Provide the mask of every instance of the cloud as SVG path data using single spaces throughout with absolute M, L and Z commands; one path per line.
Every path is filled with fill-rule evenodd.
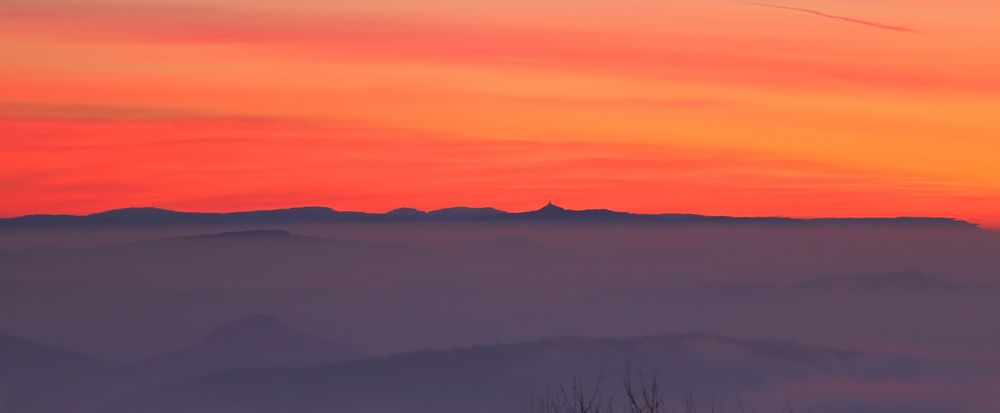
M 760 7 L 796 11 L 816 15 L 827 18 L 845 21 L 852 23 L 864 25 L 871 27 L 900 32 L 904 32 L 920 34 L 921 32 L 910 28 L 899 26 L 883 24 L 854 18 L 834 15 L 810 9 L 762 3 L 747 2 L 746 4 Z
M 943 74 L 904 63 L 898 66 L 873 65 L 864 60 L 813 60 L 798 58 L 797 50 L 816 47 L 797 37 L 782 39 L 786 54 L 776 55 L 766 52 L 776 45 L 746 47 L 746 39 L 715 31 L 679 35 L 692 28 L 672 29 L 669 39 L 623 28 L 589 28 L 555 24 L 547 26 L 497 21 L 482 22 L 439 19 L 386 12 L 328 12 L 308 14 L 288 11 L 270 13 L 234 8 L 123 4 L 83 7 L 51 0 L 36 4 L 18 3 L 6 13 L 0 11 L 0 33 L 35 37 L 85 39 L 100 51 L 104 44 L 143 45 L 197 45 L 234 50 L 255 59 L 306 62 L 366 62 L 373 63 L 424 62 L 607 75 L 626 75 L 696 82 L 775 84 L 815 87 L 832 81 L 883 87 L 997 90 L 995 79 Z M 866 22 L 884 29 L 895 27 Z M 753 2 L 762 7 L 784 7 Z M 231 53 L 213 55 L 211 61 Z M 693 42 L 704 46 L 692 49 Z

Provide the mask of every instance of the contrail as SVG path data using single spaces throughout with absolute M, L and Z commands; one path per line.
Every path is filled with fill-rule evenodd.
M 747 2 L 746 4 L 755 6 L 796 11 L 817 15 L 823 17 L 840 20 L 872 27 L 900 32 L 916 33 L 918 34 L 922 32 L 907 27 L 887 25 L 848 17 L 832 15 L 818 11 L 809 9 L 785 6 L 763 3 Z

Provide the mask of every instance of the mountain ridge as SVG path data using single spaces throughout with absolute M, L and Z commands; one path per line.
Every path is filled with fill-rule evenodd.
M 399 208 L 383 213 L 340 211 L 329 207 L 311 206 L 280 209 L 227 212 L 184 212 L 152 207 L 135 207 L 116 209 L 84 215 L 52 214 L 27 215 L 0 219 L 0 228 L 110 225 L 117 226 L 150 226 L 184 224 L 265 224 L 381 222 L 624 222 L 667 224 L 747 224 L 770 225 L 928 226 L 954 228 L 979 228 L 978 224 L 954 218 L 940 217 L 914 217 L 910 216 L 890 217 L 800 218 L 773 216 L 744 217 L 675 213 L 637 213 L 600 209 L 567 210 L 550 202 L 539 210 L 510 212 L 488 207 L 452 207 L 426 211 L 413 208 Z

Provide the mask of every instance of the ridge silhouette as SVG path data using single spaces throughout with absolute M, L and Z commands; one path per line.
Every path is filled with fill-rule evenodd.
M 675 213 L 636 213 L 602 209 L 590 209 L 576 210 L 563 208 L 550 201 L 540 209 L 523 212 L 510 212 L 488 207 L 452 207 L 427 211 L 411 208 L 397 208 L 385 213 L 341 211 L 326 207 L 313 206 L 282 209 L 227 212 L 184 212 L 152 207 L 138 207 L 110 210 L 87 215 L 30 215 L 0 219 L 0 227 L 44 227 L 110 225 L 146 226 L 186 224 L 269 224 L 367 222 L 504 222 L 526 220 L 593 221 L 612 222 L 638 222 L 655 224 L 735 224 L 786 225 L 883 225 L 928 226 L 958 228 L 978 228 L 977 224 L 954 218 L 940 217 L 878 217 L 814 218 L 716 216 L 710 215 Z

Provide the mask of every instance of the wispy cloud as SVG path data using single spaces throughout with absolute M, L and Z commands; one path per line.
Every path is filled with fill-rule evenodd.
M 864 25 L 871 27 L 900 32 L 904 32 L 920 34 L 921 32 L 911 28 L 900 26 L 884 24 L 860 19 L 829 14 L 815 10 L 803 8 L 763 3 L 747 2 L 746 4 L 754 6 L 802 12 L 832 19 L 840 20 L 852 23 Z
M 723 52 L 743 42 L 717 33 L 679 37 L 674 41 L 652 41 L 646 32 L 612 29 L 530 25 L 513 22 L 483 22 L 476 24 L 429 18 L 416 18 L 402 13 L 333 11 L 309 14 L 291 11 L 267 13 L 252 10 L 183 6 L 165 4 L 149 5 L 121 4 L 85 7 L 60 0 L 40 0 L 36 2 L 19 2 L 0 11 L 0 31 L 15 36 L 36 36 L 43 33 L 47 38 L 85 39 L 99 49 L 109 44 L 153 48 L 165 45 L 197 45 L 223 48 L 237 51 L 255 59 L 303 62 L 364 62 L 368 64 L 396 64 L 400 62 L 527 70 L 667 79 L 672 81 L 738 84 L 786 85 L 809 88 L 833 82 L 879 87 L 996 90 L 994 78 L 982 79 L 966 76 L 947 76 L 908 64 L 904 66 L 877 66 L 854 60 L 816 62 L 798 58 L 795 51 L 808 47 L 810 43 L 790 38 L 782 41 L 787 53 L 780 55 L 756 52 L 741 45 L 738 53 Z M 691 48 L 688 43 L 694 39 L 714 47 Z M 766 7 L 784 7 L 760 3 L 753 4 Z M 205 61 L 216 61 L 221 57 L 210 56 Z

